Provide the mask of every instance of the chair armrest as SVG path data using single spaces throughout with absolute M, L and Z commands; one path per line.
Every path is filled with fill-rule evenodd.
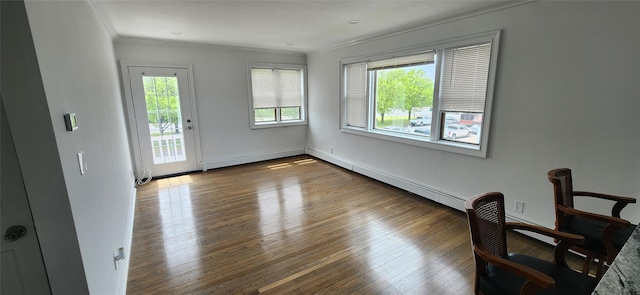
M 551 289 L 555 287 L 555 280 L 547 275 L 539 271 L 526 266 L 511 261 L 492 254 L 492 253 L 480 245 L 475 245 L 473 248 L 474 252 L 483 260 L 505 270 L 513 273 L 528 280 L 523 287 L 523 290 L 529 282 L 533 283 L 541 288 L 547 289 Z M 526 289 L 530 289 L 533 286 L 530 286 Z
M 557 205 L 558 210 L 570 215 L 578 216 L 589 219 L 598 221 L 620 227 L 630 227 L 630 222 L 621 218 L 608 216 L 595 213 L 578 210 L 574 208 L 568 207 L 561 205 Z
M 529 224 L 513 222 L 506 222 L 506 228 L 511 229 L 524 230 L 533 232 L 547 236 L 558 240 L 562 240 L 568 242 L 572 244 L 583 244 L 586 239 L 582 236 L 550 229 L 543 227 Z
M 582 191 L 574 191 L 572 196 L 582 196 L 591 197 L 609 200 L 617 202 L 612 209 L 612 216 L 620 218 L 620 213 L 622 209 L 631 203 L 636 203 L 637 200 L 634 198 L 619 196 L 612 195 L 599 193 Z
M 581 191 L 573 191 L 573 195 L 576 196 L 583 196 L 599 198 L 614 201 L 629 203 L 635 203 L 638 201 L 634 198 L 626 197 L 607 194 L 591 192 Z
M 526 230 L 554 238 L 558 242 L 554 250 L 554 262 L 558 265 L 565 267 L 569 267 L 566 261 L 566 254 L 573 245 L 579 245 L 584 244 L 585 238 L 579 235 L 553 230 L 544 227 L 528 224 L 520 223 L 506 222 L 506 228 L 509 229 Z

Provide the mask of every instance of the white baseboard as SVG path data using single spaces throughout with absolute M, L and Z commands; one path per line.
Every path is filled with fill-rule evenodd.
M 130 261 L 134 220 L 137 188 L 133 185 L 130 198 L 129 212 L 128 212 L 126 233 L 124 245 L 125 249 L 125 256 L 124 260 L 120 261 L 118 267 L 119 276 L 118 285 L 118 294 L 126 295 L 127 286 L 129 265 Z
M 296 149 L 281 151 L 251 155 L 239 157 L 228 159 L 208 161 L 202 161 L 201 165 L 202 167 L 202 171 L 207 171 L 208 169 L 212 169 L 225 167 L 244 164 L 268 160 L 306 154 L 304 148 L 299 148 L 301 149 Z
M 346 169 L 349 170 L 353 170 L 353 164 L 347 161 L 337 157 L 332 154 L 323 151 L 318 149 L 312 148 L 307 147 L 306 149 L 305 147 L 305 153 L 307 154 L 323 160 L 324 161 L 328 162 Z
M 355 172 L 399 188 L 434 201 L 464 212 L 464 199 L 414 182 L 409 181 L 387 173 L 358 164 L 352 163 L 343 159 L 336 157 L 332 154 L 313 148 L 307 148 L 307 154 Z
M 457 196 L 417 183 L 406 180 L 394 175 L 374 169 L 337 157 L 330 153 L 318 149 L 307 147 L 306 153 L 322 160 L 366 176 L 371 178 L 407 191 L 420 196 L 463 212 L 466 212 L 464 204 L 467 198 Z M 519 222 L 548 227 L 517 216 L 507 214 L 506 219 L 510 222 Z M 554 244 L 552 239 L 538 234 L 526 232 L 521 233 L 547 243 Z

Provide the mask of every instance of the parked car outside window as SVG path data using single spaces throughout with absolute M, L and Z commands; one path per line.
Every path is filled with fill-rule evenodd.
M 430 135 L 431 127 L 429 126 L 426 127 L 414 128 L 412 132 L 417 133 L 423 135 L 429 136 Z
M 427 125 L 431 123 L 431 117 L 425 116 L 419 116 L 414 119 L 410 120 L 410 125 L 413 126 L 422 126 Z
M 443 133 L 445 138 L 454 139 L 462 137 L 467 137 L 471 134 L 469 128 L 463 125 L 455 124 L 449 124 L 451 125 L 446 125 Z

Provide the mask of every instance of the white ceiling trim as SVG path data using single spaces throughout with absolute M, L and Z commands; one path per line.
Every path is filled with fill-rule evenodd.
M 112 41 L 119 37 L 114 25 L 109 15 L 101 2 L 96 0 L 86 0 L 91 6 L 108 33 L 111 37 Z
M 504 4 L 470 13 L 467 13 L 452 17 L 447 18 L 439 21 L 433 22 L 416 27 L 387 34 L 363 38 L 350 41 L 314 51 L 309 52 L 324 52 L 347 47 L 359 44 L 370 42 L 387 38 L 412 32 L 431 27 L 437 26 L 451 22 L 465 19 L 489 13 L 531 3 L 541 1 L 539 0 L 525 0 L 521 2 L 507 2 Z
M 298 56 L 306 56 L 305 52 L 269 49 L 246 47 L 214 44 L 190 42 L 186 41 L 163 40 L 132 37 L 117 37 L 114 41 L 114 43 L 127 44 L 136 44 L 160 46 L 169 46 L 173 47 L 202 49 L 235 51 L 239 50 L 271 54 Z

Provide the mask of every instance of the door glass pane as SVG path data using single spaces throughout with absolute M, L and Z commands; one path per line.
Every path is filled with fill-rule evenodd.
M 144 76 L 143 80 L 147 113 L 151 142 L 150 142 L 153 152 L 154 164 L 159 164 L 177 162 L 186 160 L 186 156 L 183 137 L 183 130 L 180 106 L 180 102 L 177 77 L 148 76 Z

